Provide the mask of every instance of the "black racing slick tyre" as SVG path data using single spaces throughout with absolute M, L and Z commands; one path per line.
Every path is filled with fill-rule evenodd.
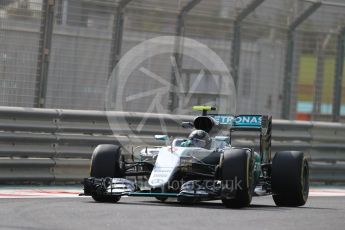
M 303 153 L 298 151 L 283 151 L 281 152 L 277 152 L 274 157 L 272 163 L 272 183 L 273 199 L 276 205 L 279 206 L 295 207 L 302 206 L 306 203 L 309 193 L 309 169 L 308 162 Z
M 120 196 L 114 196 L 98 195 L 92 195 L 92 197 L 96 202 L 109 203 L 114 203 L 118 202 L 121 198 Z
M 98 145 L 95 149 L 92 155 L 91 162 L 91 168 L 90 175 L 91 177 L 100 178 L 110 177 L 113 178 L 121 178 L 123 177 L 123 173 L 121 169 L 121 151 L 120 147 L 116 145 L 106 144 L 101 144 L 103 145 Z
M 121 165 L 121 148 L 116 145 L 107 144 L 103 144 L 97 146 L 92 154 L 90 176 L 97 178 L 104 178 L 108 177 L 113 178 L 123 178 L 123 173 Z M 93 194 L 92 197 L 95 201 L 100 202 L 116 202 L 120 200 L 121 196 L 113 196 L 97 194 Z
M 252 199 L 253 167 L 251 154 L 249 150 L 241 149 L 232 149 L 225 151 L 220 162 L 220 171 L 222 183 L 222 197 L 223 195 L 222 201 L 225 206 L 229 208 L 241 208 L 249 206 Z
M 164 201 L 165 203 L 168 198 L 166 197 L 154 197 L 159 201 L 164 203 Z

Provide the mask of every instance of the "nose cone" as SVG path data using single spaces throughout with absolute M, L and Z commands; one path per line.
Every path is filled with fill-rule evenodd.
M 179 152 L 179 148 L 164 147 L 165 148 L 161 148 L 156 161 L 153 171 L 152 171 L 148 182 L 151 187 L 156 188 L 163 187 L 170 182 L 179 165 L 180 161 Z

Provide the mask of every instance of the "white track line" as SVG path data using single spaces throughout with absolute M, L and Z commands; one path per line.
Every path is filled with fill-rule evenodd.
M 82 196 L 77 196 L 83 191 L 80 189 L 56 189 L 52 188 L 52 189 L 48 188 L 40 189 L 35 188 L 23 189 L 24 188 L 16 189 L 8 189 L 10 188 L 2 189 L 0 187 L 0 198 L 6 198 L 4 199 L 13 198 L 67 198 L 71 198 L 84 197 Z M 345 196 L 345 188 L 341 189 L 329 188 L 311 188 L 308 196 L 315 197 L 334 197 Z
M 44 189 L 39 189 L 31 188 L 29 189 L 0 189 L 0 198 L 57 198 L 80 197 L 78 196 L 82 191 L 83 190 L 67 189 L 48 189 L 50 188 Z
M 311 188 L 309 194 L 311 196 L 324 196 L 326 197 L 345 196 L 345 189 L 334 189 L 320 188 L 314 189 L 316 188 Z

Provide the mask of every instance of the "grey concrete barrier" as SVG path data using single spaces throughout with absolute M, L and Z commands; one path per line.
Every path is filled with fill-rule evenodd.
M 55 163 L 53 159 L 47 158 L 1 158 L 0 163 L 0 181 L 3 183 L 8 183 L 12 184 L 19 183 L 50 183 L 54 182 L 54 177 L 53 170 Z
M 79 182 L 88 175 L 91 155 L 94 148 L 99 144 L 121 144 L 129 147 L 144 143 L 151 145 L 162 145 L 154 139 L 152 135 L 161 133 L 160 119 L 163 119 L 170 136 L 186 137 L 190 131 L 182 128 L 170 115 L 158 114 L 149 114 L 129 112 L 111 112 L 107 114 L 115 124 L 115 129 L 111 131 L 105 111 L 66 110 L 56 109 L 40 109 L 9 107 L 0 107 L 0 183 L 58 183 Z M 293 150 L 303 151 L 310 160 L 312 181 L 330 183 L 345 183 L 345 166 L 345 124 L 337 123 L 273 120 L 272 145 L 272 151 Z M 233 134 L 233 145 L 238 146 L 258 148 L 258 135 L 254 133 L 242 132 Z M 135 129 L 145 116 L 147 118 L 145 125 L 140 132 Z M 177 116 L 179 121 L 192 121 L 193 117 L 189 116 Z M 119 124 L 125 120 L 126 124 Z

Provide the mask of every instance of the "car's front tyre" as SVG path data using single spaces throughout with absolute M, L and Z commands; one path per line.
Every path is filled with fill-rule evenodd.
M 167 201 L 168 198 L 166 197 L 155 197 L 157 200 L 163 203 Z
M 252 158 L 249 150 L 242 149 L 233 149 L 224 151 L 223 157 L 220 162 L 220 173 L 224 191 L 229 190 L 233 191 L 227 191 L 233 194 L 231 198 L 225 195 L 222 199 L 224 205 L 229 208 L 241 208 L 249 206 L 252 199 L 253 177 L 252 162 Z
M 114 203 L 118 202 L 121 198 L 120 196 L 112 196 L 100 195 L 94 194 L 93 196 L 92 194 L 92 198 L 97 202 L 106 203 Z
M 116 145 L 107 144 L 97 145 L 92 155 L 91 161 L 90 176 L 97 178 L 108 178 L 106 177 L 115 178 L 123 178 L 123 171 L 121 167 L 121 148 Z M 118 202 L 121 197 L 119 196 L 112 196 L 100 194 L 93 194 L 92 197 L 95 201 L 100 202 Z

